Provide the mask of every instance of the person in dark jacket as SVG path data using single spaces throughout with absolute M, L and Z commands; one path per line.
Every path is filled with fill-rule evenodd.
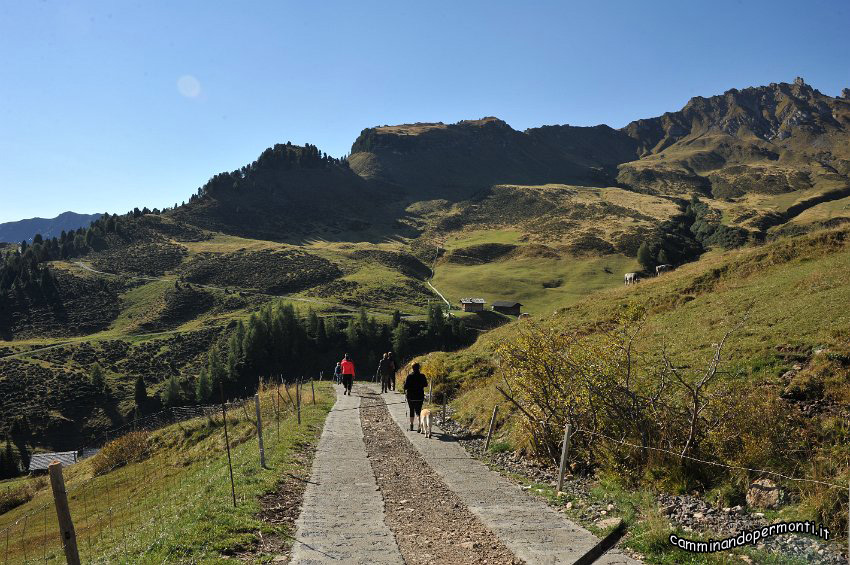
M 382 388 L 381 393 L 389 392 L 391 383 L 395 375 L 395 367 L 393 362 L 388 353 L 385 353 L 378 365 L 378 373 L 381 383 Z
M 391 351 L 386 353 L 387 363 L 388 361 L 389 381 L 389 386 L 390 390 L 395 391 L 396 389 L 396 372 L 398 368 L 394 360 L 393 354 Z
M 428 384 L 427 378 L 420 371 L 420 364 L 414 363 L 412 367 L 412 371 L 406 378 L 404 385 L 404 389 L 409 407 L 410 423 L 410 431 L 413 431 L 414 418 L 418 420 L 424 402 L 425 396 L 424 391 Z

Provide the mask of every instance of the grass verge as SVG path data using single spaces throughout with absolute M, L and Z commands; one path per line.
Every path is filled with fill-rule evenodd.
M 252 553 L 262 537 L 277 536 L 288 538 L 293 534 L 286 527 L 268 524 L 259 519 L 261 495 L 274 492 L 283 475 L 298 468 L 295 452 L 316 443 L 334 398 L 329 383 L 318 384 L 314 405 L 308 388 L 304 396 L 300 426 L 291 408 L 282 410 L 279 422 L 275 417 L 276 396 L 274 388 L 262 393 L 266 469 L 260 468 L 253 401 L 231 407 L 227 420 L 236 490 L 236 508 L 232 502 L 221 412 L 175 424 L 149 433 L 149 457 L 141 462 L 119 467 L 94 478 L 91 459 L 65 469 L 66 484 L 82 560 L 87 563 L 150 563 L 177 562 L 208 563 L 229 562 L 233 556 L 251 553 L 252 561 L 270 561 L 274 556 Z M 62 550 L 56 528 L 56 517 L 49 486 L 37 492 L 31 500 L 0 517 L 0 555 L 11 563 L 40 559 L 61 558 Z M 286 409 L 288 400 L 279 401 Z

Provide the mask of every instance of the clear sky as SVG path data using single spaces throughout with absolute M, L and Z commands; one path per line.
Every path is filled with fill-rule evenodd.
M 850 86 L 850 1 L 818 1 L 552 1 L 385 1 L 144 1 L 0 0 L 0 222 L 63 212 L 123 212 L 135 206 L 164 207 L 184 200 L 213 174 L 243 166 L 276 142 L 312 143 L 335 157 L 346 153 L 361 130 L 369 126 L 419 121 L 453 121 L 496 115 L 517 129 L 555 123 L 622 126 L 632 120 L 680 109 L 690 97 L 802 77 L 810 84 L 831 96 Z

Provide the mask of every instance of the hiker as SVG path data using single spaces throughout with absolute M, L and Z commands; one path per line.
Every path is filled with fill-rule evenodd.
M 409 407 L 410 423 L 410 431 L 413 431 L 414 418 L 419 419 L 425 396 L 424 390 L 428 385 L 425 375 L 420 372 L 420 364 L 414 363 L 412 367 L 412 371 L 406 378 L 404 385 L 404 389 Z
M 387 363 L 388 361 L 389 382 L 390 390 L 395 391 L 396 389 L 396 375 L 397 367 L 394 359 L 392 351 L 386 353 Z
M 351 360 L 349 354 L 345 353 L 343 360 L 339 364 L 341 368 L 342 382 L 345 389 L 344 394 L 351 395 L 351 392 L 355 375 L 355 368 L 354 364 Z
M 334 372 L 334 376 L 335 384 L 341 384 L 342 380 L 342 371 L 341 364 L 342 363 L 338 362 L 335 367 Z
M 389 391 L 391 374 L 390 372 L 392 369 L 390 360 L 388 358 L 388 354 L 385 353 L 379 362 L 377 371 L 381 382 L 381 394 L 385 393 Z

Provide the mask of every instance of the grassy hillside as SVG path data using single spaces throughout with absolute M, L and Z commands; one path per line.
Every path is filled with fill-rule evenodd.
M 637 266 L 636 260 L 620 255 L 611 255 L 606 257 L 583 258 L 566 257 L 548 258 L 523 257 L 474 265 L 458 265 L 446 262 L 438 265 L 432 282 L 449 301 L 458 306 L 461 297 L 484 297 L 489 304 L 496 300 L 521 301 L 524 310 L 535 315 L 551 314 L 553 309 L 570 305 L 597 291 L 622 285 L 623 273 L 634 271 Z
M 501 405 L 501 431 L 497 435 L 515 448 L 535 452 L 525 420 L 495 387 L 504 387 L 509 364 L 504 347 L 524 350 L 539 332 L 575 345 L 576 353 L 599 350 L 599 359 L 611 364 L 620 354 L 612 344 L 627 313 L 629 332 L 637 331 L 632 348 L 635 389 L 649 395 L 665 373 L 671 408 L 679 402 L 676 382 L 664 368 L 662 352 L 691 380 L 707 367 L 724 333 L 740 324 L 723 346 L 719 376 L 710 390 L 709 410 L 726 411 L 702 444 L 702 457 L 732 465 L 764 469 L 841 484 L 848 478 L 845 420 L 850 414 L 850 314 L 845 306 L 850 302 L 850 287 L 845 279 L 850 267 L 850 231 L 838 229 L 782 239 L 760 246 L 707 254 L 698 261 L 633 286 L 599 291 L 542 319 L 515 322 L 484 335 L 470 349 L 450 354 L 434 353 L 425 359 L 426 366 L 455 394 L 458 413 L 475 428 L 484 429 L 494 404 Z M 586 452 L 577 446 L 577 463 L 615 474 L 628 485 L 645 484 L 664 490 L 721 494 L 723 506 L 740 502 L 752 476 L 698 465 L 683 472 L 677 459 L 645 459 L 602 442 Z M 843 529 L 846 512 L 841 496 L 827 488 L 788 481 L 783 485 L 797 502 L 787 513 L 828 522 Z M 686 436 L 674 434 L 664 446 L 678 453 Z M 638 457 L 630 469 L 622 463 Z
M 233 508 L 220 412 L 117 440 L 131 459 L 123 465 L 124 457 L 105 459 L 101 454 L 65 469 L 64 473 L 81 556 L 85 563 L 229 562 L 235 556 L 258 562 L 282 552 L 291 545 L 292 525 L 275 514 L 274 507 L 284 508 L 283 513 L 297 511 L 297 499 L 291 509 L 293 492 L 278 493 L 279 483 L 290 475 L 301 476 L 309 473 L 309 455 L 334 399 L 329 387 L 318 384 L 315 406 L 308 387 L 302 408 L 302 423 L 298 425 L 291 406 L 285 400 L 278 429 L 274 388 L 261 393 L 267 469 L 260 469 L 252 400 L 248 405 L 250 412 L 237 405 L 228 412 L 228 433 L 231 445 L 237 506 Z M 62 559 L 55 533 L 55 513 L 48 483 L 39 478 L 0 482 L 0 494 L 28 482 L 30 501 L 0 515 L 0 538 L 8 532 L 11 540 L 6 557 L 13 563 L 28 559 Z

